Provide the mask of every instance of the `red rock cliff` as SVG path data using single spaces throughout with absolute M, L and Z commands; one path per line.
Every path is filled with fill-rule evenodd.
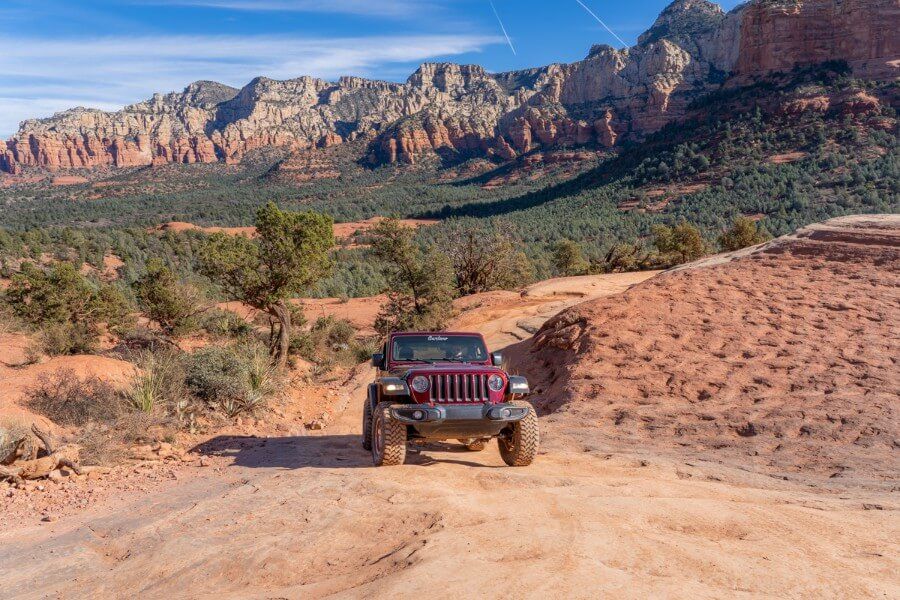
M 272 145 L 300 149 L 330 146 L 359 138 L 368 140 L 371 161 L 413 162 L 422 154 L 445 151 L 474 154 L 494 154 L 507 160 L 537 147 L 570 146 L 590 143 L 608 147 L 630 137 L 640 137 L 684 116 L 689 101 L 724 84 L 730 75 L 736 84 L 770 72 L 832 60 L 845 60 L 859 77 L 893 78 L 900 72 L 898 50 L 899 0 L 756 0 L 727 14 L 707 0 L 677 0 L 667 7 L 634 47 L 622 50 L 596 45 L 583 61 L 492 75 L 477 65 L 423 64 L 404 84 L 345 77 L 334 83 L 306 76 L 282 82 L 259 77 L 240 90 L 205 80 L 190 85 L 182 92 L 157 96 L 113 113 L 76 107 L 47 119 L 24 121 L 17 135 L 0 148 L 0 169 L 14 173 L 25 167 L 60 168 L 125 167 L 167 163 L 238 162 L 251 150 Z

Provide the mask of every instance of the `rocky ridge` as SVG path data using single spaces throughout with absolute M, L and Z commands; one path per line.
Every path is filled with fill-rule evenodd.
M 844 59 L 860 77 L 891 78 L 898 73 L 898 6 L 894 0 L 755 0 L 728 13 L 706 0 L 675 0 L 634 46 L 621 51 L 605 45 L 594 46 L 583 61 L 492 75 L 476 64 L 425 63 L 402 84 L 346 76 L 333 83 L 308 76 L 282 81 L 258 77 L 239 90 L 215 82 L 197 81 L 180 93 L 156 94 L 150 99 L 115 112 L 75 108 L 46 119 L 24 121 L 16 135 L 0 147 L 0 170 L 16 173 L 24 167 L 60 168 L 125 167 L 170 163 L 239 162 L 247 152 L 266 146 L 309 149 L 363 139 L 371 162 L 413 162 L 424 152 L 491 155 L 509 159 L 536 148 L 594 144 L 609 148 L 624 139 L 640 137 L 684 116 L 691 100 L 711 90 L 803 64 Z

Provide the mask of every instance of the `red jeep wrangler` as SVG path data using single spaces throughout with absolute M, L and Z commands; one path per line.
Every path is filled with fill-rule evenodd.
M 531 391 L 525 377 L 508 375 L 500 366 L 502 360 L 499 354 L 489 354 L 483 336 L 475 333 L 450 333 L 404 332 L 390 334 L 381 352 L 372 356 L 372 363 L 378 370 L 377 380 L 369 385 L 363 413 L 363 447 L 371 451 L 375 465 L 398 465 L 404 463 L 407 441 L 412 440 L 458 440 L 475 452 L 484 449 L 490 438 L 497 438 L 502 459 L 510 466 L 526 466 L 532 462 L 538 450 L 539 436 L 537 417 L 531 404 L 521 399 Z

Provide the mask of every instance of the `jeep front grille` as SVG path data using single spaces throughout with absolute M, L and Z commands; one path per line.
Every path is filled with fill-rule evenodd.
M 429 393 L 431 401 L 439 403 L 468 402 L 489 402 L 489 391 L 487 385 L 488 374 L 442 374 L 440 375 L 430 375 L 430 384 Z

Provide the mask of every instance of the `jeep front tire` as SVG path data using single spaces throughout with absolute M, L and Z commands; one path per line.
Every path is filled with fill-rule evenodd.
M 372 421 L 371 447 L 374 466 L 392 466 L 404 464 L 406 452 L 407 430 L 406 425 L 391 418 L 390 413 L 391 402 L 380 402 L 375 409 Z
M 365 450 L 372 450 L 372 405 L 370 399 L 367 397 L 364 403 L 362 422 L 362 445 Z
M 527 408 L 528 412 L 524 418 L 511 424 L 509 433 L 498 437 L 498 444 L 501 456 L 505 463 L 510 466 L 527 466 L 532 463 L 537 453 L 539 444 L 539 433 L 537 416 L 534 409 L 530 403 L 523 401 L 512 401 L 514 405 Z

